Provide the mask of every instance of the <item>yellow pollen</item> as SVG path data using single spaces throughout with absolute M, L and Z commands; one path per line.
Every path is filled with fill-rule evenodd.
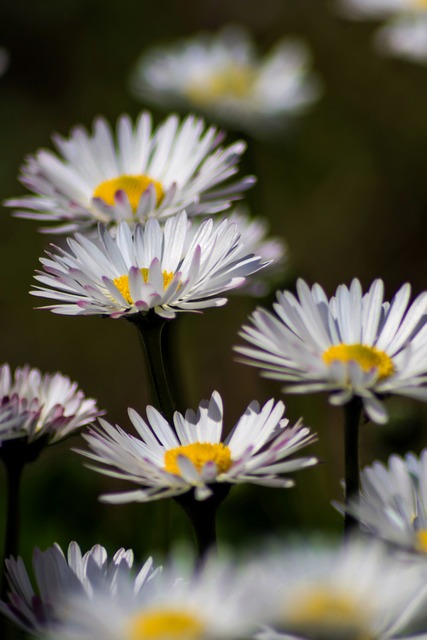
M 107 180 L 99 184 L 95 189 L 93 193 L 93 197 L 102 199 L 108 205 L 113 206 L 115 203 L 115 196 L 118 191 L 124 191 L 127 195 L 133 211 L 135 213 L 142 195 L 150 185 L 154 185 L 156 193 L 156 203 L 159 204 L 164 196 L 164 191 L 161 183 L 145 175 L 123 175 L 118 177 Z
M 145 612 L 136 616 L 129 626 L 127 640 L 200 640 L 204 634 L 204 626 L 200 620 L 191 614 L 175 610 L 164 610 L 159 609 Z
M 310 635 L 310 629 L 315 632 L 316 637 L 329 637 L 331 632 L 337 633 L 344 638 L 359 640 L 367 638 L 366 630 L 364 626 L 365 613 L 350 595 L 337 590 L 329 590 L 315 586 L 295 592 L 285 621 L 295 630 L 300 629 Z
M 113 280 L 114 285 L 118 288 L 120 292 L 129 304 L 133 304 L 134 301 L 130 293 L 129 283 L 129 279 L 128 275 L 123 275 L 118 277 Z M 173 278 L 175 274 L 172 272 L 163 271 L 163 282 L 164 290 L 166 290 Z M 141 268 L 140 271 L 143 277 L 145 283 L 147 283 L 149 278 L 149 269 L 145 268 Z
M 254 70 L 247 66 L 232 64 L 227 68 L 202 78 L 190 82 L 186 89 L 186 93 L 189 99 L 198 104 L 207 105 L 212 102 L 219 101 L 224 98 L 243 98 L 249 94 L 252 88 L 254 77 Z
M 230 448 L 222 443 L 215 444 L 209 443 L 197 443 L 185 445 L 171 449 L 165 452 L 164 460 L 165 470 L 170 473 L 177 475 L 181 475 L 177 461 L 178 456 L 184 456 L 190 460 L 199 472 L 207 462 L 215 462 L 218 474 L 222 473 L 228 470 L 232 464 L 231 453 Z
M 416 539 L 415 548 L 419 551 L 425 553 L 427 553 L 427 530 L 423 529 L 425 530 L 420 530 L 416 532 Z
M 341 344 L 337 345 L 333 345 L 326 350 L 322 355 L 322 359 L 328 366 L 334 362 L 339 361 L 345 363 L 354 361 L 361 367 L 363 371 L 368 372 L 375 367 L 378 369 L 379 379 L 384 379 L 394 374 L 395 370 L 392 359 L 384 352 L 370 346 L 359 344 Z

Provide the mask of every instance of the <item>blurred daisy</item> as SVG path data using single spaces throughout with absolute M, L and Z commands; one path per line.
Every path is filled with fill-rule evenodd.
M 4 48 L 0 47 L 0 75 L 3 75 L 7 68 L 9 63 L 9 55 L 7 51 Z
M 132 87 L 138 97 L 169 106 L 173 104 L 184 109 L 195 109 L 231 126 L 251 132 L 265 132 L 287 123 L 319 97 L 319 83 L 309 70 L 310 56 L 305 44 L 296 40 L 283 40 L 263 59 L 259 59 L 249 35 L 244 29 L 228 26 L 216 34 L 200 34 L 171 46 L 150 50 L 142 56 L 132 76 Z
M 90 230 L 99 222 L 112 227 L 124 220 L 131 224 L 145 221 L 152 216 L 163 219 L 186 208 L 189 215 L 210 214 L 227 209 L 232 201 L 240 198 L 243 191 L 253 184 L 255 178 L 247 177 L 231 183 L 229 179 L 237 173 L 240 157 L 245 149 L 245 143 L 239 141 L 225 148 L 218 146 L 223 136 L 215 127 L 207 128 L 202 120 L 190 115 L 181 122 L 176 115 L 171 115 L 154 131 L 150 114 L 143 111 L 134 125 L 126 114 L 118 120 L 116 141 L 107 122 L 102 118 L 95 119 L 93 135 L 81 127 L 74 129 L 68 140 L 55 135 L 54 142 L 62 158 L 47 150 L 41 150 L 34 156 L 29 156 L 22 168 L 21 182 L 38 195 L 9 200 L 6 205 L 25 209 L 16 212 L 16 216 L 58 223 L 56 227 L 43 230 L 64 233 Z
M 216 483 L 237 484 L 247 482 L 265 486 L 286 488 L 295 485 L 292 480 L 279 476 L 317 464 L 317 459 L 313 457 L 287 460 L 287 458 L 315 440 L 315 436 L 299 422 L 293 427 L 288 426 L 288 420 L 283 418 L 285 408 L 282 402 L 269 401 L 261 408 L 257 402 L 252 402 L 227 437 L 222 441 L 223 419 L 223 407 L 221 396 L 214 391 L 209 401 L 205 400 L 200 403 L 197 413 L 189 409 L 185 415 L 175 412 L 173 426 L 169 424 L 154 407 L 147 407 L 148 424 L 133 410 L 129 408 L 129 416 L 140 437 L 135 437 L 101 419 L 101 427 L 84 436 L 92 452 L 78 451 L 100 465 L 93 467 L 96 471 L 133 482 L 144 487 L 129 492 L 103 496 L 104 501 L 116 503 L 135 501 L 143 502 L 182 494 L 194 488 L 196 500 L 204 500 L 212 495 L 212 485 Z
M 354 18 L 381 19 L 386 21 L 383 27 L 378 30 L 375 36 L 375 41 L 378 49 L 384 53 L 400 56 L 421 63 L 427 63 L 427 0 L 341 0 L 340 5 L 348 17 Z
M 43 438 L 49 443 L 53 443 L 64 438 L 81 427 L 90 423 L 103 413 L 97 409 L 95 400 L 86 398 L 75 382 L 59 373 L 51 374 L 42 374 L 37 368 L 31 368 L 27 365 L 17 368 L 12 376 L 9 364 L 3 364 L 0 368 L 0 444 L 13 440 L 24 438 L 26 442 L 31 443 L 38 439 Z
M 208 640 L 242 638 L 251 637 L 257 619 L 262 617 L 254 586 L 245 580 L 242 572 L 235 566 L 225 563 L 215 557 L 192 575 L 187 571 L 184 575 L 171 565 L 166 566 L 156 578 L 147 582 L 138 598 L 127 597 L 132 588 L 126 575 L 120 582 L 120 587 L 113 596 L 104 589 L 97 589 L 91 598 L 77 597 L 67 600 L 63 622 L 50 637 L 56 640 L 72 639 L 92 640 Z
M 183 212 L 176 216 L 168 219 L 163 229 L 157 220 L 151 218 L 144 227 L 137 225 L 132 231 L 126 223 L 121 224 L 114 239 L 105 227 L 100 226 L 97 238 L 92 241 L 79 234 L 68 240 L 69 251 L 59 249 L 57 254 L 50 254 L 48 259 L 41 259 L 46 274 L 40 271 L 36 278 L 42 285 L 34 288 L 33 295 L 55 299 L 60 303 L 47 307 L 56 313 L 76 315 L 103 315 L 115 318 L 154 309 L 157 314 L 166 318 L 174 318 L 177 311 L 194 311 L 225 304 L 228 299 L 217 296 L 244 283 L 246 276 L 265 266 L 261 258 L 243 251 L 237 227 L 226 220 L 215 222 L 211 219 L 205 220 L 195 234 L 188 230 L 187 215 Z
M 243 286 L 234 289 L 229 293 L 251 295 L 260 297 L 268 294 L 272 287 L 274 282 L 283 279 L 287 258 L 287 247 L 280 237 L 268 237 L 269 226 L 265 218 L 257 217 L 251 217 L 246 207 L 238 206 L 227 216 L 228 222 L 236 224 L 240 234 L 241 246 L 241 255 L 252 253 L 261 257 L 265 262 L 266 266 L 247 280 Z M 194 224 L 195 232 L 198 227 Z
M 381 462 L 377 461 L 362 470 L 360 478 L 361 482 L 361 490 L 360 497 L 356 500 L 351 501 L 346 510 L 356 517 L 367 531 L 397 545 L 423 553 L 427 553 L 427 449 L 421 453 L 419 458 L 411 453 L 406 454 L 405 458 L 395 455 L 390 456 L 387 467 Z M 341 505 L 335 505 L 341 510 Z
M 286 391 L 301 393 L 332 391 L 330 402 L 337 405 L 345 404 L 354 396 L 361 396 L 366 414 L 376 423 L 386 423 L 388 415 L 380 397 L 394 393 L 427 401 L 427 368 L 427 293 L 421 293 L 409 307 L 410 285 L 406 284 L 397 292 L 391 303 L 383 302 L 383 284 L 381 280 L 374 281 L 367 294 L 362 295 L 361 283 L 355 278 L 348 289 L 345 285 L 339 286 L 334 297 L 329 300 L 321 287 L 316 284 L 311 290 L 302 279 L 297 282 L 298 298 L 286 291 L 278 292 L 273 314 L 259 307 L 251 316 L 252 326 L 244 326 L 240 334 L 254 347 L 238 346 L 235 350 L 243 356 L 243 362 L 262 368 L 265 376 L 287 382 Z
M 97 591 L 103 590 L 114 596 L 122 580 L 126 579 L 129 583 L 128 593 L 132 591 L 132 596 L 136 597 L 154 574 L 152 559 L 148 559 L 135 577 L 132 572 L 134 556 L 131 550 L 119 549 L 109 561 L 105 548 L 97 544 L 83 556 L 77 542 L 70 542 L 66 558 L 59 545 L 55 544 L 43 552 L 36 548 L 33 553 L 33 570 L 38 593 L 34 592 L 28 573 L 21 557 L 6 559 L 6 576 L 9 584 L 8 599 L 0 604 L 0 611 L 21 628 L 33 635 L 44 635 L 48 631 L 56 628 L 65 614 L 64 605 L 69 598 L 79 595 L 90 600 Z
M 403 559 L 392 554 L 382 545 L 353 540 L 338 549 L 327 547 L 310 548 L 306 546 L 290 549 L 287 553 L 277 554 L 265 559 L 257 577 L 260 593 L 267 592 L 270 596 L 270 605 L 275 623 L 256 636 L 261 640 L 297 637 L 302 640 L 359 640 L 363 638 L 380 639 L 404 635 L 411 631 L 426 602 L 427 592 L 425 581 L 425 571 L 420 563 L 407 563 Z

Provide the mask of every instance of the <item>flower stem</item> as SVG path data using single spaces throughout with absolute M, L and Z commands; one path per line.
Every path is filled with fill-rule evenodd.
M 173 426 L 173 416 L 175 409 L 175 402 L 172 396 L 164 361 L 164 353 L 162 337 L 163 329 L 167 320 L 161 317 L 152 310 L 146 314 L 138 313 L 127 318 L 137 327 L 146 358 L 148 369 L 150 376 L 153 398 L 153 402 L 166 420 Z
M 226 484 L 216 484 L 213 488 L 213 494 L 208 498 L 204 500 L 196 500 L 193 490 L 175 498 L 176 502 L 184 509 L 191 523 L 196 541 L 199 562 L 203 560 L 208 552 L 217 551 L 216 521 L 217 511 L 219 506 L 227 496 L 231 487 Z
M 344 407 L 345 419 L 344 432 L 345 462 L 345 504 L 347 508 L 351 500 L 359 495 L 359 427 L 362 408 L 362 401 L 358 396 L 354 396 Z M 345 535 L 348 536 L 357 526 L 357 520 L 350 514 L 346 510 L 345 514 L 344 529 Z

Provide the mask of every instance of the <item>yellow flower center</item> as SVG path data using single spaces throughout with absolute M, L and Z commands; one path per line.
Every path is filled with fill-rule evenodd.
M 368 372 L 374 368 L 378 368 L 379 379 L 384 379 L 394 374 L 395 370 L 392 359 L 384 352 L 373 347 L 360 344 L 341 344 L 337 345 L 333 345 L 326 350 L 322 355 L 322 359 L 328 366 L 334 362 L 339 361 L 345 363 L 352 361 L 356 362 L 361 367 L 363 371 Z
M 291 624 L 292 630 L 300 630 L 310 636 L 313 631 L 316 638 L 330 638 L 330 634 L 337 635 L 348 640 L 363 640 L 367 638 L 364 612 L 350 593 L 334 590 L 328 590 L 323 587 L 314 586 L 299 590 L 295 592 L 289 607 L 289 612 L 286 618 L 285 625 Z
M 425 553 L 427 553 L 427 530 L 423 529 L 425 530 L 420 530 L 416 532 L 416 539 L 415 548 L 419 551 Z
M 190 460 L 199 472 L 207 462 L 215 462 L 218 474 L 222 473 L 228 470 L 232 464 L 231 453 L 230 448 L 222 443 L 215 444 L 207 443 L 196 443 L 180 446 L 169 450 L 165 452 L 164 459 L 165 470 L 176 475 L 181 475 L 177 461 L 178 456 L 184 456 Z
M 129 304 L 133 304 L 134 301 L 130 293 L 129 282 L 129 275 L 123 275 L 114 279 L 113 282 L 123 296 Z M 175 274 L 172 272 L 163 271 L 163 282 L 164 290 L 166 290 L 173 278 Z M 145 283 L 149 282 L 148 281 L 149 275 L 149 269 L 145 268 L 141 268 L 140 271 Z
M 412 0 L 412 4 L 416 5 L 414 6 L 420 9 L 427 9 L 427 0 Z
M 151 610 L 138 615 L 134 619 L 129 626 L 128 636 L 128 640 L 200 640 L 204 634 L 204 626 L 201 620 L 189 613 L 172 610 Z
M 164 196 L 164 191 L 161 183 L 145 175 L 123 175 L 118 177 L 107 180 L 99 184 L 95 189 L 93 193 L 93 197 L 102 199 L 107 204 L 111 206 L 115 205 L 115 196 L 118 191 L 124 191 L 127 195 L 133 211 L 135 213 L 142 195 L 150 185 L 154 185 L 156 193 L 156 203 L 159 204 Z
M 192 101 L 198 104 L 207 105 L 212 102 L 219 101 L 223 98 L 242 98 L 246 96 L 250 93 L 252 87 L 254 76 L 253 70 L 248 66 L 232 64 L 227 68 L 189 83 L 186 89 L 187 97 Z

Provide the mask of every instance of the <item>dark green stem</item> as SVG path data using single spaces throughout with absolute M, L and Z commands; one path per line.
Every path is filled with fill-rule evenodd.
M 354 396 L 344 407 L 345 416 L 344 435 L 345 459 L 345 504 L 347 508 L 350 502 L 356 498 L 359 494 L 359 427 L 362 409 L 362 401 L 358 396 Z M 357 520 L 350 514 L 346 510 L 345 514 L 344 531 L 347 537 L 357 526 Z
M 191 523 L 195 537 L 199 562 L 203 560 L 207 553 L 211 551 L 216 551 L 217 547 L 216 522 L 217 511 L 219 506 L 227 496 L 230 489 L 230 485 L 218 483 L 212 486 L 213 491 L 213 495 L 205 500 L 196 500 L 193 490 L 175 498 L 176 502 L 184 509 Z
M 146 314 L 138 313 L 127 318 L 137 327 L 146 358 L 151 384 L 153 396 L 152 400 L 155 405 L 169 423 L 173 425 L 173 416 L 175 409 L 175 402 L 172 396 L 164 361 L 164 353 L 162 337 L 163 329 L 167 320 L 161 317 L 153 311 Z

